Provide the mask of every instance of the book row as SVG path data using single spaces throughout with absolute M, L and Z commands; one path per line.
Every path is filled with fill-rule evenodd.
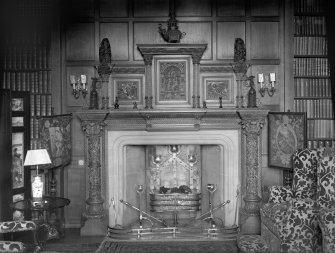
M 294 16 L 294 33 L 297 35 L 326 35 L 326 20 L 324 16 Z
M 328 50 L 326 37 L 294 37 L 294 54 L 297 55 L 327 55 Z
M 332 100 L 330 99 L 319 99 L 321 100 L 315 99 L 305 99 L 303 100 L 294 100 L 294 108 L 296 112 L 306 112 L 307 114 L 307 118 L 317 118 L 330 119 L 334 118 Z
M 32 93 L 51 93 L 51 79 L 50 72 L 48 71 L 21 72 L 16 72 L 4 72 L 2 86 L 2 88 L 7 89 L 11 89 L 15 91 L 29 91 Z
M 51 94 L 36 94 L 34 95 L 30 95 L 30 106 L 31 108 L 30 113 L 32 117 L 37 116 L 48 116 L 52 115 L 52 98 Z
M 319 78 L 296 78 L 294 79 L 295 91 L 295 96 L 298 97 L 320 97 L 322 98 L 327 97 L 331 97 L 331 83 L 329 79 L 327 78 L 317 79 Z
M 327 76 L 331 73 L 330 72 L 328 64 L 328 59 L 326 58 L 294 58 L 293 66 L 294 68 L 294 73 L 292 73 L 296 76 Z
M 330 148 L 335 148 L 335 140 L 308 140 L 307 143 L 307 147 L 310 149 L 314 149 L 323 147 Z
M 321 13 L 324 11 L 323 4 L 324 1 L 322 0 L 295 0 L 294 3 L 294 9 L 296 13 Z
M 6 52 L 4 56 L 4 61 L 3 65 L 5 70 L 18 70 L 33 69 L 31 70 L 38 69 L 45 69 L 49 68 L 49 63 L 48 59 L 49 57 L 48 53 L 48 49 L 46 45 L 36 46 L 38 45 L 31 45 L 27 45 L 17 46 L 13 46 L 6 49 Z
M 334 139 L 335 137 L 335 124 L 334 120 L 308 120 L 307 123 L 307 129 L 308 129 L 307 133 L 307 137 L 308 139 L 327 138 Z

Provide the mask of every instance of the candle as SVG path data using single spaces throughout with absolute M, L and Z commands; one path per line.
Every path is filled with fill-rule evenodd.
M 81 75 L 81 83 L 85 84 L 86 82 L 86 75 Z
M 270 73 L 270 80 L 271 82 L 275 82 L 275 73 Z
M 74 75 L 70 75 L 70 82 L 71 84 L 75 84 L 76 80 L 75 82 L 75 76 Z
M 258 79 L 259 83 L 263 83 L 264 82 L 264 78 L 263 73 L 259 73 L 261 74 L 258 74 Z

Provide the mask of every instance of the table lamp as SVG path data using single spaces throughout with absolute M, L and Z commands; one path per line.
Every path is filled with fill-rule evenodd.
M 41 165 L 46 164 L 50 164 L 52 163 L 49 156 L 48 151 L 45 149 L 37 149 L 35 150 L 28 150 L 25 158 L 24 165 L 25 166 L 32 166 L 36 165 L 36 176 L 34 176 L 34 180 L 32 183 L 32 201 L 33 205 L 35 205 L 39 203 L 41 203 L 43 195 L 43 183 L 39 174 L 38 166 Z

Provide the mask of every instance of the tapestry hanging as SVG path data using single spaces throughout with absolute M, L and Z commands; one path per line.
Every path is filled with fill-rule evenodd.
M 52 163 L 52 167 L 65 166 L 71 162 L 71 149 L 72 151 L 71 142 L 71 126 L 72 114 L 68 114 L 64 115 L 58 115 L 42 117 L 39 118 L 40 136 L 40 140 L 41 148 L 45 148 L 48 150 Z

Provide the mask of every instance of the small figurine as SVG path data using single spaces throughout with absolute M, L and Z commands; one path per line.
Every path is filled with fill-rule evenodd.
M 222 97 L 220 95 L 219 100 L 219 108 L 223 108 L 222 105 Z
M 203 101 L 203 108 L 206 109 L 207 109 L 206 101 Z
M 133 109 L 138 109 L 137 104 L 135 101 L 133 104 Z
M 200 96 L 197 96 L 197 108 L 201 108 L 200 103 Z
M 118 102 L 118 96 L 115 97 L 114 109 L 119 109 L 119 103 L 118 105 L 119 100 Z
M 145 96 L 145 109 L 149 109 L 148 102 L 148 96 Z

